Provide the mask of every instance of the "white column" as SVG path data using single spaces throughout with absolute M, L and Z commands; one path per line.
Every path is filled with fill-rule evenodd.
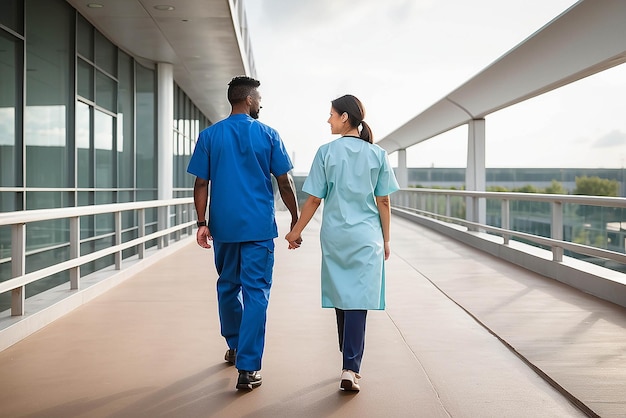
M 397 151 L 398 153 L 398 165 L 396 174 L 399 185 L 402 188 L 408 188 L 408 172 L 406 158 L 406 149 L 401 149 Z
M 466 189 L 469 191 L 485 191 L 486 187 L 485 148 L 485 119 L 475 119 L 469 122 L 468 131 L 468 149 L 466 175 Z M 475 222 L 486 223 L 486 202 L 484 198 L 478 199 L 468 198 L 466 203 L 466 219 Z
M 169 63 L 157 63 L 157 144 L 158 164 L 157 169 L 158 183 L 158 200 L 165 200 L 173 198 L 173 136 L 174 92 L 173 65 Z M 159 230 L 167 229 L 170 225 L 170 210 L 169 206 L 159 207 L 158 218 L 158 226 Z M 158 240 L 158 247 L 161 248 L 168 246 L 169 242 L 168 236 L 165 236 Z
M 158 166 L 158 200 L 173 198 L 173 136 L 174 92 L 173 65 L 169 63 L 157 63 L 157 116 Z

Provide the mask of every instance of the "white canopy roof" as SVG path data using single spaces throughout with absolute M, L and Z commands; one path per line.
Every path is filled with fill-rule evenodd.
M 389 153 L 406 148 L 467 123 L 473 119 L 481 119 L 493 112 L 560 87 L 585 77 L 626 62 L 626 0 L 581 0 L 464 84 L 376 143 L 386 149 Z
M 141 62 L 141 58 L 151 62 L 164 62 L 173 64 L 175 80 L 205 115 L 214 122 L 228 115 L 230 108 L 225 93 L 227 84 L 233 76 L 246 74 L 255 77 L 255 71 L 246 31 L 245 13 L 242 0 L 121 0 L 66 0 L 109 39 Z M 174 10 L 162 10 L 162 5 L 172 5 Z M 97 3 L 103 7 L 89 7 L 89 3 Z

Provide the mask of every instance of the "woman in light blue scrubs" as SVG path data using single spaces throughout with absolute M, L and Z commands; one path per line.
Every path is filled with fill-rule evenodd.
M 299 248 L 302 232 L 324 199 L 322 225 L 320 233 L 322 252 L 321 282 L 322 286 L 322 307 L 336 309 L 340 352 L 344 353 L 340 387 L 349 391 L 359 391 L 360 368 L 365 344 L 365 330 L 367 309 L 380 310 L 385 309 L 385 277 L 384 262 L 390 255 L 389 240 L 390 206 L 389 195 L 400 188 L 388 161 L 386 151 L 374 144 L 371 130 L 364 121 L 365 111 L 360 101 L 352 95 L 345 95 L 331 102 L 330 116 L 328 120 L 332 134 L 338 134 L 342 137 L 319 147 L 302 190 L 310 195 L 302 208 L 300 219 L 286 237 L 290 249 Z

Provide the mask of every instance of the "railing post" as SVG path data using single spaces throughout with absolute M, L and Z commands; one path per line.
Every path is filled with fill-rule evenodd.
M 561 201 L 556 201 L 552 203 L 552 215 L 551 238 L 553 239 L 561 241 L 563 240 L 563 205 Z M 553 261 L 559 262 L 563 262 L 563 247 L 556 245 L 552 246 Z
M 114 215 L 115 219 L 115 245 L 118 246 L 122 244 L 122 215 L 121 211 L 116 211 Z M 122 266 L 122 250 L 115 252 L 115 270 L 121 270 Z
M 467 209 L 466 219 L 471 222 L 478 222 L 478 197 L 474 196 L 469 196 L 466 200 Z M 472 225 L 468 225 L 468 231 L 478 231 L 478 227 Z
M 144 208 L 138 210 L 138 237 L 143 238 L 146 234 L 146 227 L 145 212 Z M 139 244 L 138 251 L 138 258 L 142 260 L 145 256 L 145 252 L 146 244 L 144 240 Z
M 169 205 L 168 205 L 158 207 L 158 218 L 157 223 L 159 231 L 169 228 Z M 169 235 L 164 235 L 158 238 L 158 249 L 162 249 L 168 246 L 169 240 Z
M 507 199 L 503 199 L 501 202 L 501 228 L 506 230 L 510 230 L 510 201 Z M 508 245 L 510 241 L 510 235 L 505 233 L 503 236 L 503 241 L 504 245 Z
M 70 259 L 76 259 L 80 257 L 80 217 L 76 216 L 69 219 L 70 235 L 69 239 L 70 245 Z M 70 269 L 70 287 L 73 291 L 80 288 L 80 266 L 77 266 Z
M 190 221 L 194 219 L 193 213 L 194 214 L 195 209 L 193 204 L 188 204 L 187 207 L 187 219 L 185 220 Z M 193 227 L 191 226 L 190 225 L 187 229 L 187 235 L 190 236 L 193 234 Z
M 175 218 L 175 224 L 179 226 L 182 222 L 182 215 L 183 211 L 181 205 L 176 205 L 175 210 L 176 217 Z M 181 230 L 179 229 L 178 228 L 174 234 L 174 240 L 176 241 L 180 241 L 181 237 Z
M 21 276 L 25 274 L 26 231 L 26 225 L 22 223 L 23 224 L 14 224 L 11 228 L 12 237 L 11 244 L 11 260 L 12 276 L 13 278 Z M 25 309 L 25 286 L 21 286 L 11 291 L 11 316 L 20 316 L 24 315 Z

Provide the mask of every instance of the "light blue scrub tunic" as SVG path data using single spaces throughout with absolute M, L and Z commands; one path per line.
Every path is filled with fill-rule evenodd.
M 349 310 L 381 310 L 385 308 L 384 246 L 381 223 L 375 197 L 389 195 L 400 188 L 388 161 L 386 151 L 357 137 L 342 137 L 319 148 L 308 176 L 303 186 L 303 191 L 324 200 L 321 232 L 322 262 L 321 276 L 322 294 L 322 307 Z

